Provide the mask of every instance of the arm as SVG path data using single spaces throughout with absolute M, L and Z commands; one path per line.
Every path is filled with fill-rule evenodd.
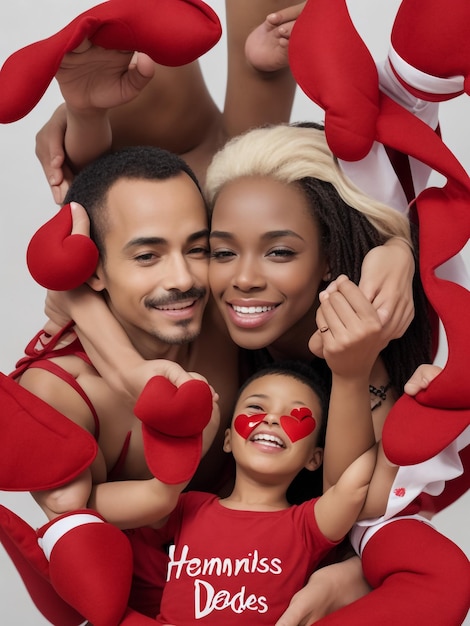
M 315 514 L 318 525 L 322 533 L 332 541 L 338 541 L 345 537 L 359 516 L 366 500 L 369 487 L 376 463 L 378 446 L 374 445 L 351 464 L 341 476 L 336 484 L 329 488 L 315 503 Z
M 109 386 L 117 393 L 126 395 L 129 401 L 134 404 L 150 378 L 159 375 L 166 376 L 176 387 L 193 377 L 176 363 L 165 359 L 158 359 L 150 361 L 143 359 L 133 346 L 123 328 L 112 314 L 101 296 L 85 285 L 75 290 L 64 292 L 48 292 L 45 310 L 47 316 L 60 324 L 65 320 L 73 319 L 76 325 L 75 330 L 86 352 L 94 366 Z
M 328 332 L 318 333 L 323 343 L 322 352 L 332 372 L 332 385 L 325 446 L 324 463 L 324 484 L 325 490 L 335 484 L 341 475 L 352 462 L 375 443 L 375 435 L 371 415 L 369 384 L 371 373 L 381 349 L 384 347 L 381 324 L 375 309 L 354 283 L 343 276 L 335 280 L 335 290 L 320 296 L 321 305 L 317 313 L 317 324 L 319 328 L 328 327 Z
M 56 78 L 65 101 L 67 116 L 65 138 L 65 151 L 73 170 L 78 171 L 89 162 L 110 148 L 112 141 L 112 133 L 108 113 L 108 109 L 121 105 L 135 98 L 146 85 L 153 75 L 154 69 L 154 62 L 145 55 L 104 49 L 93 45 L 86 39 L 78 48 L 64 56 Z
M 159 526 L 163 525 L 167 517 L 176 506 L 179 495 L 187 484 L 168 485 L 155 478 L 147 480 L 134 480 L 103 483 L 95 486 L 92 491 L 88 505 L 102 515 L 106 520 L 122 529 L 135 528 L 148 525 Z
M 54 200 L 59 205 L 63 204 L 64 199 L 68 189 L 73 179 L 73 174 L 65 159 L 64 144 L 64 139 L 67 123 L 67 114 L 65 102 L 58 107 L 45 125 L 40 129 L 36 135 L 35 153 L 42 167 L 47 180 L 51 188 Z
M 228 61 L 227 82 L 223 119 L 226 136 L 233 137 L 252 127 L 270 123 L 289 122 L 295 91 L 295 82 L 287 65 L 273 71 L 257 70 L 247 59 L 245 53 L 245 44 L 250 33 L 259 26 L 265 29 L 266 17 L 274 12 L 280 12 L 292 3 L 281 0 L 259 0 L 255 3 L 250 0 L 226 0 L 226 10 Z

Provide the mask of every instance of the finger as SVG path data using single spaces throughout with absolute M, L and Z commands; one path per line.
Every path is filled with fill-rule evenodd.
M 92 42 L 88 39 L 84 39 L 72 52 L 77 54 L 81 54 L 86 52 L 93 46 Z
M 415 396 L 418 392 L 427 388 L 432 380 L 440 373 L 441 369 L 440 367 L 430 364 L 424 364 L 419 366 L 405 385 L 404 388 L 404 392 L 411 396 Z
M 72 220 L 72 226 L 71 233 L 72 235 L 79 234 L 84 235 L 88 237 L 90 236 L 90 221 L 88 215 L 86 211 L 82 205 L 76 202 L 71 202 L 70 205 Z

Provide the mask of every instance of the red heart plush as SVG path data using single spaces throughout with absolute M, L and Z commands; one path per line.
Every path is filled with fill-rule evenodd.
M 155 477 L 168 484 L 177 484 L 190 480 L 197 468 L 201 457 L 202 443 L 202 432 L 211 419 L 212 409 L 212 393 L 208 384 L 200 380 L 190 380 L 177 388 L 168 380 L 161 376 L 156 376 L 148 381 L 134 408 L 135 415 L 143 422 L 142 429 L 145 455 L 149 468 Z
M 293 443 L 311 434 L 316 429 L 316 421 L 313 417 L 311 410 L 306 407 L 292 409 L 290 416 L 284 415 L 280 417 L 280 422 L 283 429 L 286 433 L 291 441 Z
M 27 253 L 27 263 L 29 271 L 36 282 L 47 289 L 59 291 L 72 289 L 79 286 L 92 276 L 99 259 L 99 253 L 97 247 L 89 237 L 79 234 L 71 234 L 72 222 L 70 204 L 67 204 L 52 218 L 42 226 L 38 230 L 33 236 L 28 246 Z
M 248 439 L 255 428 L 263 421 L 267 414 L 265 413 L 259 413 L 261 414 L 251 415 L 241 414 L 237 416 L 234 421 L 234 427 L 237 433 L 244 439 Z
M 177 388 L 166 378 L 162 376 L 155 376 L 147 382 L 134 408 L 135 415 L 149 427 L 169 436 L 178 437 L 191 437 L 200 435 L 210 419 L 212 411 L 212 394 L 208 384 L 200 380 L 189 380 Z

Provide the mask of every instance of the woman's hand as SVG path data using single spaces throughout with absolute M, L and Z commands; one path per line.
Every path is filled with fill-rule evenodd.
M 397 238 L 392 238 L 386 244 L 372 248 L 364 258 L 359 286 L 364 294 L 373 305 L 377 312 L 384 328 L 384 337 L 389 341 L 400 337 L 405 333 L 414 316 L 413 285 L 413 279 L 415 271 L 415 262 L 410 246 L 402 240 Z

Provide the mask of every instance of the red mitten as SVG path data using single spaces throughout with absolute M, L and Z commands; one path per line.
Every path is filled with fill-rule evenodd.
M 0 489 L 7 491 L 30 491 L 52 489 L 70 482 L 91 465 L 97 453 L 97 444 L 92 436 L 45 402 L 22 387 L 12 379 L 0 373 L 0 419 L 3 447 L 0 457 Z
M 309 98 L 325 110 L 325 133 L 330 148 L 337 157 L 350 162 L 364 158 L 371 149 L 375 136 L 376 120 L 378 113 L 378 76 L 375 64 L 369 52 L 353 25 L 344 0 L 308 0 L 294 26 L 289 44 L 289 63 L 296 81 Z
M 161 376 L 156 376 L 149 380 L 138 399 L 133 412 L 143 423 L 142 428 L 145 454 L 149 468 L 155 477 L 168 484 L 177 484 L 190 479 L 196 470 L 200 460 L 202 445 L 202 432 L 210 420 L 212 412 L 212 394 L 208 384 L 199 380 L 190 380 L 176 388 L 169 380 Z
M 38 544 L 36 532 L 25 522 L 15 514 L 4 507 L 0 505 L 0 541 L 16 568 L 32 600 L 38 609 L 46 619 L 56 626 L 77 626 L 83 623 L 84 617 L 79 614 L 58 595 L 49 581 L 49 564 Z
M 467 0 L 451 0 L 443 4 L 441 0 L 428 0 L 425 4 L 420 0 L 402 0 L 394 21 L 391 37 L 391 47 L 389 58 L 393 71 L 402 84 L 416 97 L 429 101 L 444 101 L 465 93 L 470 94 L 470 40 L 468 36 L 468 26 L 470 22 L 470 5 Z
M 217 16 L 213 10 L 201 0 L 108 0 L 84 12 L 53 36 L 29 45 L 12 54 L 5 62 L 0 72 L 0 123 L 11 123 L 27 115 L 41 98 L 58 70 L 64 54 L 73 50 L 87 37 L 95 45 L 110 49 L 137 51 L 148 54 L 155 62 L 169 66 L 180 66 L 193 61 L 213 47 L 221 37 L 221 27 Z
M 52 584 L 59 595 L 95 626 L 117 626 L 126 610 L 131 585 L 133 564 L 131 547 L 125 534 L 116 527 L 106 522 L 95 511 L 83 510 L 61 516 L 48 523 L 38 531 L 39 541 L 49 561 L 49 576 Z
M 29 271 L 36 282 L 47 289 L 58 291 L 65 291 L 82 285 L 93 273 L 98 263 L 99 253 L 94 243 L 89 237 L 79 234 L 71 235 L 72 225 L 72 219 L 70 205 L 68 204 L 61 208 L 57 214 L 42 226 L 38 230 L 33 236 L 27 248 L 27 263 Z

